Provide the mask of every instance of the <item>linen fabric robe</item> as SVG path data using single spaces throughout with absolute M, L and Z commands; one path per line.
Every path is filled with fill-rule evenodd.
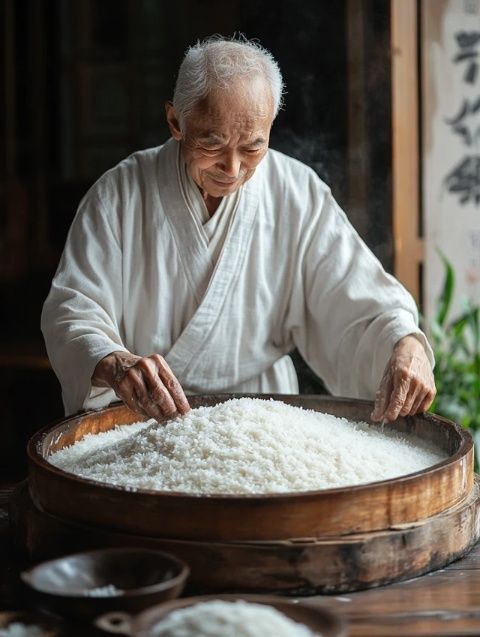
M 334 395 L 373 399 L 395 342 L 409 333 L 417 334 L 433 361 L 430 348 L 417 325 L 416 305 L 408 293 L 383 267 L 359 237 L 325 185 L 310 167 L 270 149 L 251 179 L 243 186 L 217 261 L 213 263 L 204 229 L 190 209 L 180 184 L 179 143 L 172 139 L 162 146 L 136 153 L 102 176 L 82 200 L 68 236 L 66 245 L 42 314 L 42 327 L 50 360 L 61 383 L 66 415 L 87 408 L 104 406 L 116 398 L 112 390 L 92 387 L 91 378 L 98 361 L 113 351 L 126 350 L 144 356 L 156 352 L 164 356 L 187 393 L 239 392 L 296 393 L 299 387 L 291 360 L 286 354 L 296 347 Z

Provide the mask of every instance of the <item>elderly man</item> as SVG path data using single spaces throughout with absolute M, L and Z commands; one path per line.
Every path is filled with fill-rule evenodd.
M 185 393 L 239 392 L 298 393 L 297 377 L 288 353 L 296 346 L 333 394 L 376 399 L 372 418 L 382 420 L 426 410 L 434 398 L 431 349 L 418 327 L 415 303 L 402 286 L 386 272 L 356 233 L 324 184 L 310 168 L 268 147 L 271 126 L 281 104 L 283 85 L 280 71 L 271 54 L 256 43 L 215 38 L 189 48 L 180 68 L 172 102 L 165 106 L 171 137 L 163 146 L 135 153 L 100 178 L 83 199 L 70 231 L 65 250 L 43 310 L 42 325 L 50 359 L 62 385 L 66 413 L 106 405 L 117 396 L 139 414 L 158 418 L 190 410 Z

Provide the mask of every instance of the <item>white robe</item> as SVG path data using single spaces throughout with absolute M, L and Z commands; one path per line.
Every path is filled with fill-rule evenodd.
M 393 277 L 389 276 L 352 227 L 325 185 L 308 166 L 270 149 L 253 176 L 240 190 L 217 261 L 208 248 L 208 239 L 181 186 L 178 142 L 172 139 L 163 146 L 135 153 L 101 177 L 82 200 L 67 239 L 65 249 L 42 313 L 42 327 L 50 360 L 60 381 L 66 413 L 103 406 L 116 399 L 111 389 L 91 387 L 91 377 L 97 363 L 112 351 L 127 350 L 139 355 L 162 353 L 187 393 L 241 392 L 296 393 L 299 388 L 291 359 L 285 355 L 296 346 L 333 394 L 373 399 L 394 344 L 406 334 L 417 333 L 433 362 L 432 352 L 418 327 L 415 301 Z

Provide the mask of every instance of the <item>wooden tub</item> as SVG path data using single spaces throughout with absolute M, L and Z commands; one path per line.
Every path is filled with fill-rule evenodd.
M 133 491 L 84 479 L 62 471 L 48 462 L 48 455 L 90 433 L 107 431 L 116 425 L 138 421 L 138 417 L 120 403 L 106 409 L 69 418 L 38 433 L 29 442 L 29 497 L 23 508 L 30 513 L 17 516 L 30 555 L 50 554 L 54 550 L 55 531 L 64 539 L 70 536 L 94 546 L 129 545 L 157 546 L 175 553 L 190 563 L 194 588 L 205 590 L 236 590 L 290 592 L 326 592 L 354 590 L 413 576 L 440 567 L 464 554 L 478 538 L 480 533 L 478 484 L 474 483 L 472 438 L 466 430 L 447 420 L 431 414 L 399 419 L 389 426 L 401 432 L 412 433 L 446 451 L 447 459 L 425 470 L 399 478 L 357 486 L 296 493 L 260 495 L 190 495 L 142 490 Z M 260 396 L 358 421 L 369 421 L 371 402 L 313 396 Z M 230 399 L 231 395 L 192 396 L 191 406 L 210 405 Z

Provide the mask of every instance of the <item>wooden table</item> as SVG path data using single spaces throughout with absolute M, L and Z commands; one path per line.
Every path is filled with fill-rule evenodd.
M 302 598 L 303 603 L 324 606 L 341 614 L 349 621 L 349 637 L 455 637 L 480 635 L 480 542 L 466 557 L 439 571 L 411 580 L 375 589 L 342 595 L 330 596 L 325 595 Z M 12 485 L 0 485 L 0 610 L 18 610 L 18 599 L 15 592 L 15 584 L 18 567 L 9 548 L 7 500 L 13 489 Z
M 454 637 L 480 635 L 480 542 L 466 557 L 440 570 L 415 579 L 375 589 L 339 596 L 315 596 L 302 601 L 314 604 L 323 604 L 347 618 L 350 623 L 349 637 L 418 637 L 422 636 L 441 637 Z

